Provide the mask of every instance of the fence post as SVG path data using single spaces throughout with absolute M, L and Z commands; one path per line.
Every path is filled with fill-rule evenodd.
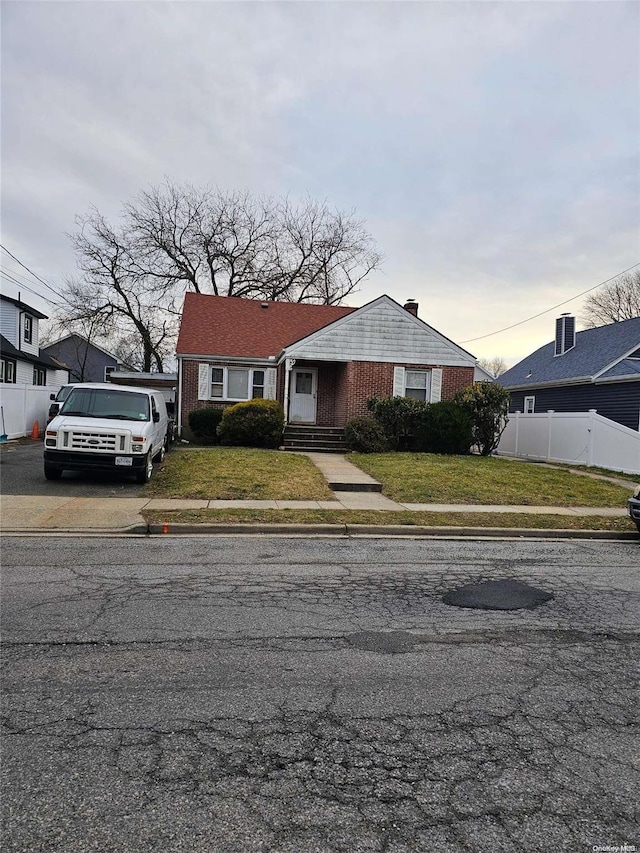
M 515 444 L 514 455 L 518 456 L 519 427 L 520 421 L 520 415 L 521 413 L 518 409 L 515 413 Z
M 588 438 L 587 451 L 587 466 L 593 466 L 594 452 L 594 416 L 598 411 L 595 409 L 589 409 L 589 416 Z
M 555 410 L 547 410 L 547 418 L 548 438 L 547 461 L 551 461 L 551 451 L 552 429 L 553 415 Z

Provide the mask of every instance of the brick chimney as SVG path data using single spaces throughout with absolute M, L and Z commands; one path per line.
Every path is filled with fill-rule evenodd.
M 408 299 L 404 305 L 403 308 L 416 317 L 418 316 L 418 303 L 412 299 Z

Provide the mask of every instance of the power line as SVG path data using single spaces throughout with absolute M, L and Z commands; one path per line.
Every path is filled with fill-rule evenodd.
M 41 293 L 33 288 L 33 283 L 27 280 L 24 276 L 9 268 L 3 267 L 0 264 L 0 275 L 5 279 L 9 280 L 19 288 L 28 291 L 43 300 L 53 305 L 61 305 L 61 303 L 57 302 L 47 295 Z
M 38 281 L 57 296 L 64 299 L 63 295 L 46 282 L 46 281 L 36 274 L 27 266 L 14 255 L 4 246 L 0 243 L 0 247 L 4 251 L 22 267 L 26 270 Z
M 526 319 L 491 333 L 471 339 L 459 342 L 462 344 L 470 343 L 496 335 L 531 321 L 564 305 L 612 281 L 622 275 L 640 266 L 640 263 L 637 263 L 618 273 L 605 281 L 599 283 L 576 295 L 541 312 Z

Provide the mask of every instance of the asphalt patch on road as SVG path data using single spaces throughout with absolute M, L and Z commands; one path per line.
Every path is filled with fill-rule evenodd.
M 455 607 L 488 610 L 505 610 L 532 609 L 553 599 L 554 594 L 514 579 L 501 579 L 466 585 L 446 593 L 442 599 L 445 604 Z
M 410 652 L 419 640 L 416 636 L 404 631 L 383 632 L 364 631 L 345 636 L 346 642 L 351 646 L 358 649 L 386 654 L 399 654 Z

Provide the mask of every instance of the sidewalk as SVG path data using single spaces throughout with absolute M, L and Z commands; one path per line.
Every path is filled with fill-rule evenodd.
M 339 454 L 306 453 L 325 477 L 334 495 L 334 500 L 212 500 L 124 498 L 115 497 L 93 498 L 5 495 L 0 497 L 0 533 L 59 532 L 101 532 L 142 533 L 153 532 L 142 514 L 146 509 L 159 511 L 245 509 L 268 510 L 349 510 L 442 513 L 528 514 L 533 515 L 626 517 L 625 507 L 572 507 L 411 503 L 395 502 L 381 494 L 381 484 Z M 190 531 L 216 528 L 216 532 L 241 530 L 245 533 L 251 524 L 236 525 L 222 524 L 188 525 Z M 318 532 L 315 526 L 278 524 L 278 528 L 295 528 L 300 532 Z M 531 529 L 528 533 L 552 536 L 563 532 L 554 529 L 544 530 Z M 368 526 L 384 535 L 384 530 L 398 532 L 398 526 Z M 463 531 L 469 536 L 471 528 L 437 528 L 455 534 Z M 632 538 L 636 534 L 610 533 L 611 538 Z M 522 529 L 505 529 L 505 534 L 523 535 Z M 406 526 L 402 533 L 416 532 L 419 528 Z M 260 531 L 264 532 L 270 525 L 260 524 Z M 593 531 L 571 531 L 572 534 L 589 533 Z M 476 528 L 479 535 L 484 528 Z

